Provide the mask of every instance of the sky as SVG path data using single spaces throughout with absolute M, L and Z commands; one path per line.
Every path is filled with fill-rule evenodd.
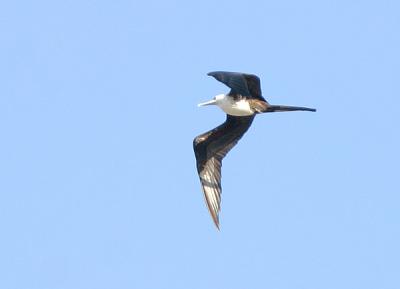
M 315 0 L 253 1 L 40 1 L 1 1 L 0 6 L 0 230 L 0 288 L 15 289 L 189 288 L 354 289 L 400 289 L 400 216 L 399 153 L 400 5 L 398 1 L 319 1 Z M 196 104 L 230 90 L 206 74 L 215 70 L 237 71 L 257 74 L 261 79 L 263 95 L 270 103 L 315 107 L 317 113 L 297 112 L 258 115 L 251 128 L 223 161 L 221 231 L 216 230 L 206 208 L 196 169 L 192 143 L 194 137 L 222 123 L 226 116 L 216 107 L 198 108 Z

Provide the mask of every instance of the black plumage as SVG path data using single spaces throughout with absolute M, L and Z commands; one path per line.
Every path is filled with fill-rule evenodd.
M 236 144 L 248 129 L 253 121 L 255 116 L 250 116 L 240 117 L 227 115 L 225 122 L 219 126 L 207 132 L 196 137 L 193 142 L 193 146 L 197 162 L 197 168 L 207 205 L 216 226 L 219 228 L 219 216 L 221 197 L 221 174 L 222 160 L 226 155 Z
M 216 71 L 206 74 L 213 77 L 217 80 L 223 83 L 228 86 L 231 90 L 228 95 L 235 97 L 240 96 L 245 97 L 251 99 L 258 99 L 265 102 L 267 101 L 262 97 L 260 82 L 260 80 L 258 76 L 250 74 L 235 72 Z

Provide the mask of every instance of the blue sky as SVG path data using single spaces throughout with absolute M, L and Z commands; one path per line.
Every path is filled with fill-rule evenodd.
M 91 1 L 3 1 L 0 5 L 0 130 L 2 137 L 0 144 L 0 287 L 9 289 L 192 288 L 298 288 L 311 289 L 400 288 L 400 256 L 399 113 L 400 77 L 399 2 L 393 1 Z M 195 167 L 192 142 L 195 136 L 220 124 L 226 117 L 215 107 L 199 108 L 195 105 L 229 89 L 205 74 L 215 69 L 254 73 L 260 76 L 264 95 L 271 103 L 316 107 L 319 111 L 259 115 L 247 134 L 224 160 L 221 232 L 216 230 L 206 209 Z

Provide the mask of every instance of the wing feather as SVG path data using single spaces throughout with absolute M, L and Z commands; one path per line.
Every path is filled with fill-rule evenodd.
M 221 174 L 222 160 L 230 150 L 234 147 L 250 126 L 255 116 L 238 117 L 227 115 L 227 118 L 225 122 L 212 130 L 200 135 L 194 139 L 194 148 L 197 164 L 197 168 L 207 206 L 215 224 L 219 229 L 219 216 L 221 200 Z
M 212 76 L 217 80 L 223 83 L 228 86 L 231 90 L 229 94 L 232 95 L 239 95 L 252 98 L 258 99 L 263 101 L 267 101 L 263 97 L 261 91 L 260 81 L 259 77 L 253 74 L 249 74 L 237 72 L 215 71 L 207 74 L 210 76 Z
M 243 75 L 245 79 L 251 96 L 254 98 L 261 100 L 266 101 L 262 95 L 260 82 L 260 78 L 257 76 L 253 74 L 243 74 Z
M 245 78 L 244 78 L 242 73 L 235 72 L 215 71 L 216 72 L 211 72 L 207 75 L 212 76 L 217 80 L 223 83 L 228 86 L 231 90 L 229 94 L 232 95 L 250 96 L 250 94 Z

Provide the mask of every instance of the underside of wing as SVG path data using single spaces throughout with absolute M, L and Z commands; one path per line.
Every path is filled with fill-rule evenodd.
M 221 200 L 221 165 L 221 160 L 216 157 L 212 157 L 207 160 L 202 169 L 199 173 L 199 177 L 201 182 L 202 188 L 207 206 L 210 213 L 214 222 L 219 230 L 219 216 Z
M 227 115 L 227 118 L 225 122 L 216 128 L 196 137 L 193 144 L 197 163 L 197 169 L 208 208 L 215 224 L 219 229 L 219 215 L 221 199 L 221 172 L 222 160 L 225 156 L 236 144 L 239 140 L 249 128 L 255 116 L 238 117 Z

